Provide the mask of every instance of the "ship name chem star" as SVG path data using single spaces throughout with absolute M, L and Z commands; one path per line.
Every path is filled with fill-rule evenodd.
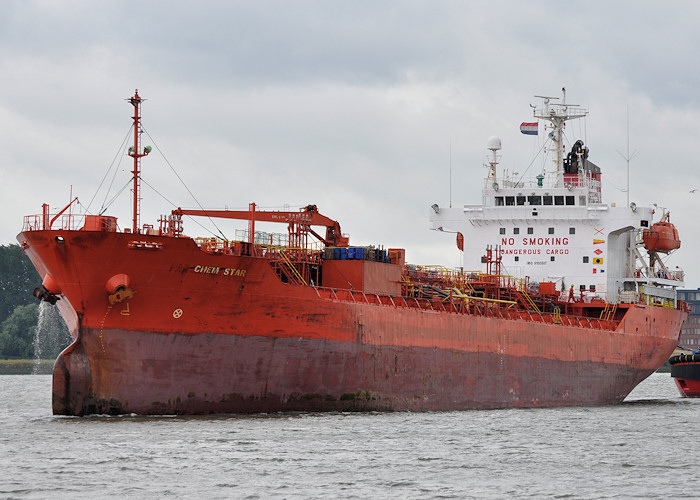
M 195 273 L 223 275 L 224 276 L 231 276 L 244 277 L 246 273 L 246 269 L 224 268 L 215 267 L 209 266 L 197 265 L 192 269 Z

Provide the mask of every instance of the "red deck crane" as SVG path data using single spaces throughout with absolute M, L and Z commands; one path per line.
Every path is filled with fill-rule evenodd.
M 241 220 L 248 220 L 248 235 L 249 243 L 254 243 L 255 221 L 284 223 L 288 223 L 289 239 L 289 245 L 293 247 L 305 248 L 308 234 L 311 234 L 327 246 L 336 247 L 347 247 L 349 243 L 349 238 L 342 235 L 339 223 L 319 213 L 316 205 L 309 205 L 297 211 L 257 211 L 255 203 L 251 203 L 248 210 L 241 211 L 225 210 L 184 209 L 180 208 L 172 211 L 173 219 L 180 220 L 182 215 L 200 216 Z M 326 228 L 326 234 L 324 238 L 313 230 L 310 226 L 322 226 Z M 182 227 L 178 223 L 175 227 Z

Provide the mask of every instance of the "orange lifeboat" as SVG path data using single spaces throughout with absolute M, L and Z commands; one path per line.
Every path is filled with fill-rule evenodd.
M 680 248 L 681 243 L 679 237 L 676 227 L 671 222 L 658 222 L 653 224 L 651 228 L 644 231 L 643 236 L 644 245 L 647 250 L 653 252 L 667 253 L 673 250 Z

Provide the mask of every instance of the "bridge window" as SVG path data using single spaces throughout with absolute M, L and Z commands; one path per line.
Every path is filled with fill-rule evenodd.
M 567 206 L 571 206 L 575 205 L 575 197 L 573 196 L 567 196 L 566 195 L 565 200 Z
M 496 198 L 495 196 L 496 206 L 503 206 L 504 204 L 504 198 L 501 196 L 497 196 Z
M 543 205 L 552 205 L 553 203 L 553 197 L 550 195 L 546 195 L 544 196 L 543 197 Z
M 564 196 L 555 196 L 554 199 L 554 204 L 557 205 L 564 205 Z
M 528 201 L 530 205 L 541 205 L 542 203 L 541 198 L 543 197 L 539 196 L 528 196 Z
M 512 206 L 515 204 L 515 200 L 513 196 L 506 196 L 505 198 L 505 202 L 507 206 Z
M 521 195 L 518 195 L 516 198 L 516 204 L 520 206 L 525 205 L 526 199 L 526 197 Z

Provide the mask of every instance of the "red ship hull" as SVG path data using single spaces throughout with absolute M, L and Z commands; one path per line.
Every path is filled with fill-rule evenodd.
M 205 253 L 190 239 L 111 232 L 46 230 L 21 232 L 18 239 L 43 278 L 47 275 L 60 287 L 58 304 L 74 335 L 74 342 L 59 357 L 54 367 L 53 408 L 56 414 L 76 415 L 103 413 L 180 414 L 352 410 L 430 410 L 608 404 L 619 402 L 640 382 L 661 365 L 673 351 L 686 313 L 677 309 L 631 304 L 613 329 L 520 318 L 469 314 L 409 306 L 406 300 L 381 291 L 362 293 L 363 300 L 337 289 L 283 283 L 265 258 Z M 109 288 L 116 276 L 128 276 L 133 295 L 112 304 Z M 376 272 L 383 277 L 400 275 L 400 265 L 377 263 Z

